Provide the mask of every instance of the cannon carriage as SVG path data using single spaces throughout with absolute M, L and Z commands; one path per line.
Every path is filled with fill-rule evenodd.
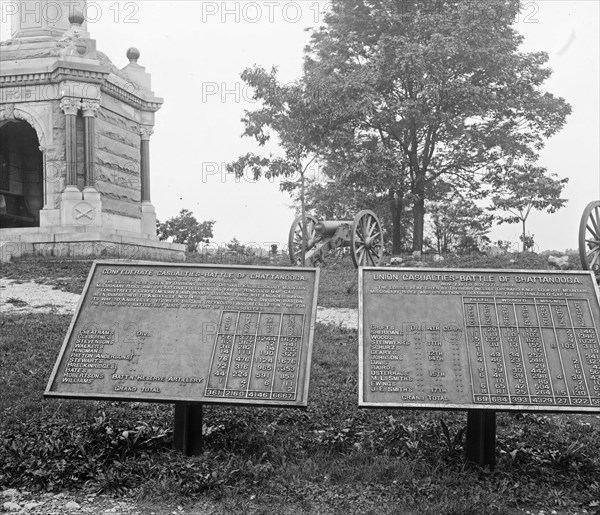
M 306 233 L 305 266 L 314 266 L 318 263 L 323 262 L 326 256 L 337 249 L 349 248 L 352 259 L 356 267 L 363 266 L 378 266 L 382 260 L 384 247 L 382 226 L 376 214 L 369 210 L 361 210 L 353 220 L 338 221 L 326 220 L 319 220 L 310 214 L 305 216 Z M 296 265 L 300 264 L 302 259 L 302 246 L 304 229 L 301 215 L 294 220 L 290 229 L 288 245 L 291 262 Z
M 599 284 L 600 282 L 600 200 L 589 202 L 584 211 L 580 222 L 579 233 L 579 253 L 583 269 L 593 271 Z

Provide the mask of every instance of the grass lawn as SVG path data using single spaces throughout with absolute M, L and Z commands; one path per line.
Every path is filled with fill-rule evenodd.
M 356 331 L 317 324 L 313 355 L 308 409 L 250 408 L 204 405 L 204 453 L 189 459 L 171 450 L 173 406 L 162 404 L 42 399 L 42 394 L 69 324 L 69 316 L 33 314 L 27 315 L 1 315 L 0 386 L 0 487 L 36 490 L 107 493 L 114 496 L 129 496 L 158 513 L 172 513 L 172 506 L 181 505 L 192 514 L 208 506 L 220 513 L 509 514 L 544 508 L 561 514 L 600 512 L 600 419 L 595 416 L 522 414 L 498 414 L 496 469 L 488 470 L 465 463 L 463 456 L 465 412 L 388 409 L 368 410 L 357 407 L 358 347 Z M 63 262 L 59 265 L 37 260 L 26 260 L 1 267 L 0 276 L 26 281 L 34 277 L 70 291 L 80 292 L 91 263 Z M 323 269 L 318 304 L 330 307 L 357 307 L 355 270 L 340 263 Z M 517 263 L 504 263 L 505 267 L 528 268 Z M 502 268 L 495 260 L 491 268 Z

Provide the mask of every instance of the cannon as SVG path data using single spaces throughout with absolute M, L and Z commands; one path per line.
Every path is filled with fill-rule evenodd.
M 594 273 L 598 282 L 600 283 L 600 200 L 589 202 L 584 211 L 580 222 L 579 233 L 579 251 L 581 263 L 584 270 L 592 270 Z
M 305 266 L 314 266 L 318 263 L 323 261 L 330 252 L 344 247 L 349 248 L 352 259 L 356 267 L 363 266 L 376 266 L 381 262 L 383 255 L 383 233 L 380 221 L 374 212 L 367 210 L 361 210 L 352 221 L 336 221 L 326 220 L 320 221 L 312 215 L 305 216 L 307 239 L 305 253 Z M 288 247 L 292 264 L 296 265 L 301 264 L 303 230 L 302 217 L 298 216 L 293 222 L 289 233 Z

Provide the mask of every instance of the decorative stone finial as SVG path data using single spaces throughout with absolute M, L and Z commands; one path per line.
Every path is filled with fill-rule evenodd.
M 134 88 L 134 94 L 140 88 L 151 91 L 151 86 L 150 75 L 145 71 L 145 67 L 137 63 L 140 56 L 140 52 L 136 47 L 131 47 L 127 49 L 126 55 L 129 60 L 129 62 L 122 70 L 128 77 L 131 81 Z
M 126 55 L 128 59 L 129 59 L 130 63 L 137 64 L 137 62 L 140 56 L 140 52 L 137 48 L 133 47 L 131 47 L 127 50 Z
M 81 26 L 84 23 L 85 19 L 83 12 L 78 9 L 74 9 L 69 15 L 68 19 L 70 24 L 73 25 L 77 25 Z

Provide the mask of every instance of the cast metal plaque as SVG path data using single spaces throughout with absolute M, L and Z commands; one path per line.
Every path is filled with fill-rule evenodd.
M 598 288 L 591 272 L 384 268 L 360 268 L 359 273 L 359 405 L 369 407 L 396 407 L 591 412 L 600 412 L 600 312 Z
M 97 262 L 93 265 L 46 390 L 45 396 L 171 402 L 203 402 L 298 406 L 306 406 L 315 320 L 319 273 L 317 269 L 125 262 Z

